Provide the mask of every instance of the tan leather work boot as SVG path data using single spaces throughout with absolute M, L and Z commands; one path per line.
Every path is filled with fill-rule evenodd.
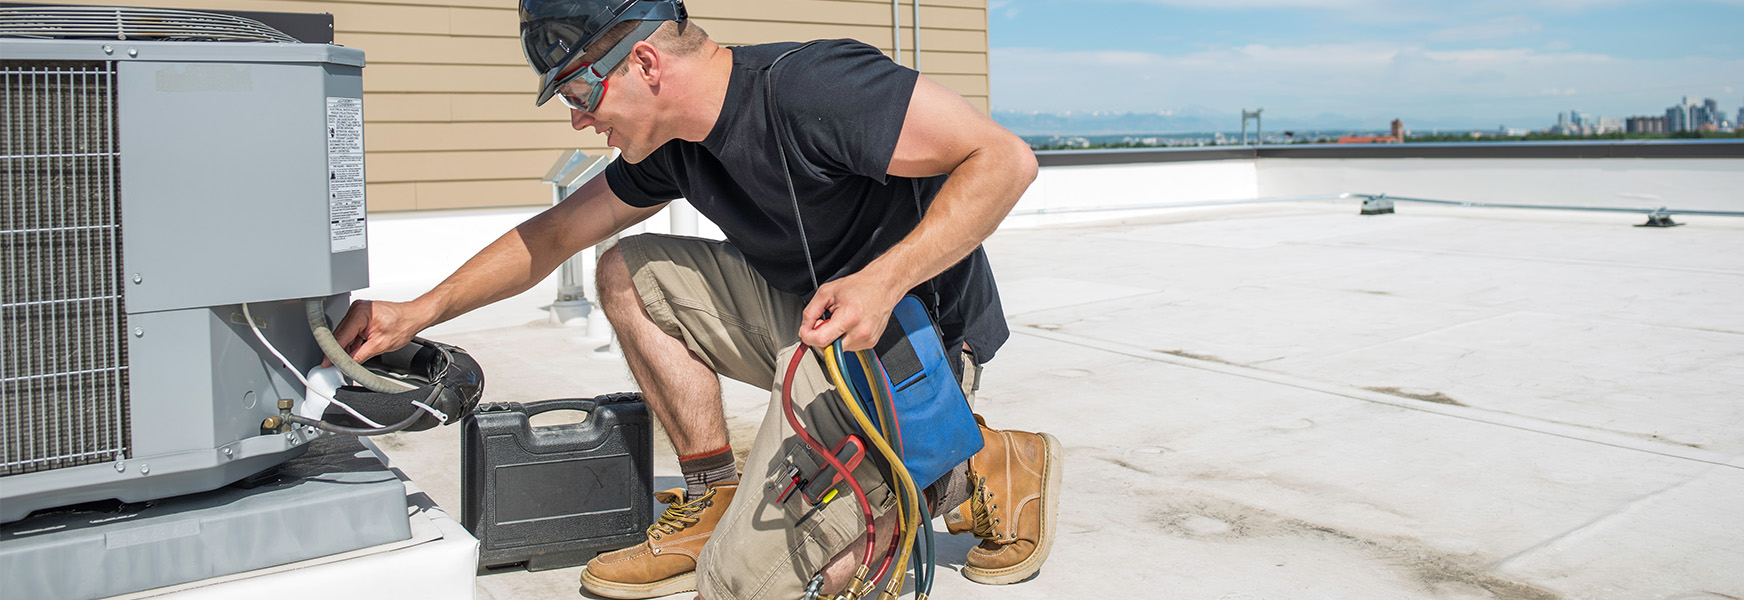
M 639 545 L 599 555 L 589 561 L 580 578 L 584 588 L 595 595 L 620 599 L 642 599 L 696 590 L 696 559 L 737 491 L 737 483 L 715 485 L 698 498 L 684 500 L 684 488 L 656 492 L 655 499 L 670 506 L 648 530 L 648 538 Z
M 1021 581 L 1037 573 L 1049 552 L 1054 534 L 1063 468 L 1062 447 L 1056 437 L 1046 433 L 993 430 L 977 415 L 985 445 L 970 461 L 970 477 L 976 486 L 969 499 L 946 515 L 947 530 L 951 533 L 971 532 L 982 541 L 968 552 L 962 572 L 967 579 L 983 584 L 1000 585 Z

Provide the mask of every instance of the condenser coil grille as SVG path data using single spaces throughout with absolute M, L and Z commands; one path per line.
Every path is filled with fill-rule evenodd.
M 0 8 L 0 37 L 52 39 L 94 39 L 180 41 L 230 41 L 296 43 L 296 39 L 256 20 L 229 15 L 171 9 L 114 7 L 33 6 Z
M 125 458 L 129 446 L 126 323 L 122 294 L 121 240 L 114 68 L 110 62 L 0 61 L 0 155 L 4 208 L 0 218 L 0 414 L 0 477 Z

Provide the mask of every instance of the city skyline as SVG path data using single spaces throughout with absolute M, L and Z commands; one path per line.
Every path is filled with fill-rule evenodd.
M 1383 127 L 1391 118 L 1402 118 L 1419 129 L 1545 128 L 1571 106 L 1585 113 L 1617 118 L 1663 113 L 1668 98 L 1717 98 L 1724 106 L 1744 101 L 1744 44 L 1733 38 L 1744 23 L 1744 1 L 1702 0 L 1673 4 L 1625 0 L 1474 1 L 1456 4 L 1410 0 L 989 0 L 993 108 L 996 112 L 1218 114 L 1265 107 L 1268 123 L 1295 127 Z
M 1698 131 L 1734 130 L 1744 119 L 1744 102 L 1739 109 L 1740 120 L 1733 120 L 1728 112 L 1720 108 L 1720 104 L 1715 98 L 1704 98 L 1699 101 L 1686 96 L 1660 113 L 1633 114 L 1626 117 L 1585 113 L 1577 109 L 1558 114 L 1555 125 L 1545 130 L 1552 133 L 1571 135 L 1592 135 L 1616 132 L 1635 133 L 1669 133 Z
M 1685 96 L 1662 109 L 1643 108 L 1624 115 L 1597 114 L 1577 108 L 1557 113 L 1537 124 L 1521 127 L 1503 125 L 1486 127 L 1419 127 L 1407 129 L 1411 134 L 1470 132 L 1518 136 L 1533 132 L 1575 136 L 1615 133 L 1667 134 L 1690 131 L 1734 130 L 1744 123 L 1744 101 L 1740 101 L 1735 118 L 1714 98 L 1697 99 Z M 1206 110 L 1147 112 L 1097 111 L 1016 111 L 996 109 L 993 115 L 996 121 L 1020 135 L 1081 135 L 1212 134 L 1233 132 L 1238 128 L 1228 113 Z M 1278 135 L 1293 128 L 1309 136 L 1324 131 L 1339 132 L 1379 131 L 1385 128 L 1375 124 L 1345 122 L 1314 125 L 1287 118 L 1281 121 L 1274 119 L 1268 131 Z

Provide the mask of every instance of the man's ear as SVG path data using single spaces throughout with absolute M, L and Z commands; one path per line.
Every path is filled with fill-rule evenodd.
M 662 57 L 658 49 L 646 41 L 640 41 L 634 45 L 628 59 L 631 63 L 631 72 L 634 76 L 644 79 L 650 88 L 658 86 L 663 72 L 662 67 Z

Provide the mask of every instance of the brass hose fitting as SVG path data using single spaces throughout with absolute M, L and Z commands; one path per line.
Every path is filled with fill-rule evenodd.
M 844 589 L 844 593 L 842 597 L 846 600 L 860 600 L 864 595 L 870 591 L 872 584 L 865 581 L 870 569 L 866 565 L 862 564 L 857 569 L 854 575 L 849 581 Z

